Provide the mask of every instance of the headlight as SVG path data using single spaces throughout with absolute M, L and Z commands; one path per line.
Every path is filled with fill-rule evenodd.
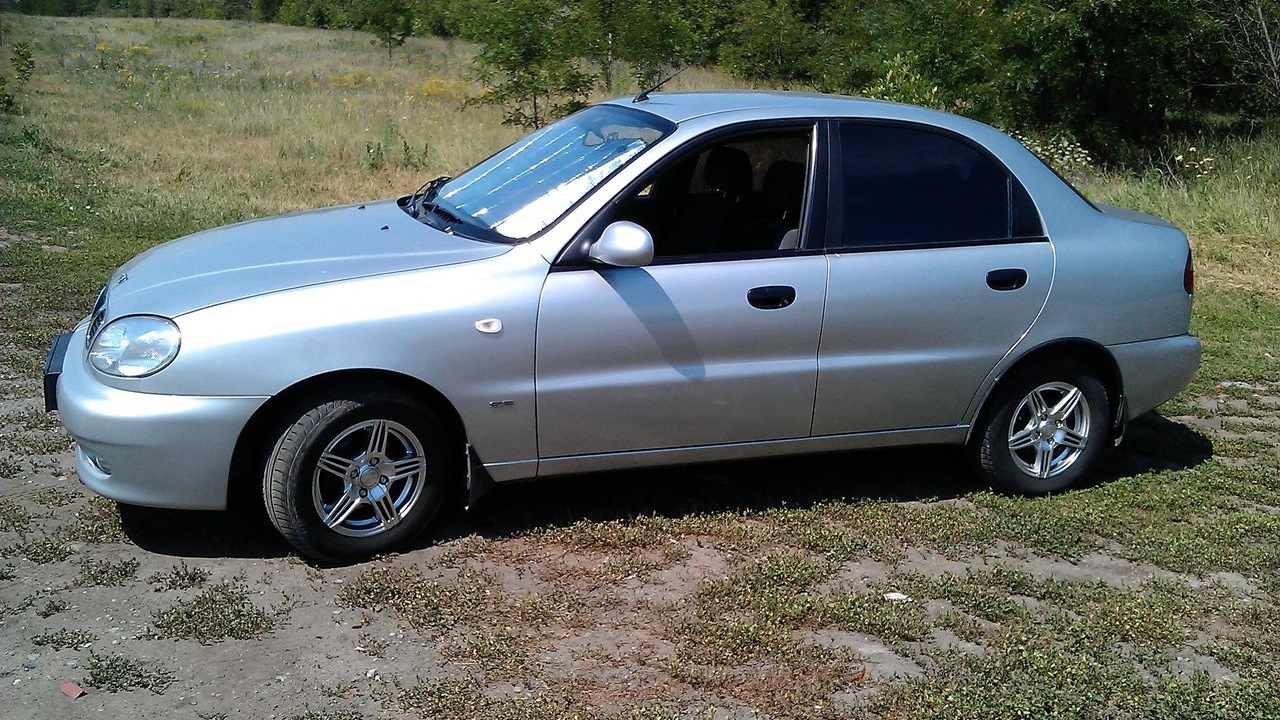
M 102 329 L 93 340 L 89 350 L 89 360 L 93 367 L 106 374 L 121 377 L 141 377 L 157 372 L 167 366 L 177 354 L 180 346 L 180 333 L 176 325 L 168 319 L 156 316 L 137 315 L 119 318 Z

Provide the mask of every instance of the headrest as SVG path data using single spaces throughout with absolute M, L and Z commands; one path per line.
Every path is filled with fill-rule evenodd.
M 775 162 L 769 167 L 764 176 L 762 186 L 764 201 L 775 207 L 788 210 L 798 207 L 803 196 L 804 178 L 804 164 L 794 161 L 780 160 Z
M 730 196 L 742 196 L 751 191 L 752 171 L 750 160 L 746 152 L 737 148 L 722 146 L 713 149 L 708 156 L 704 169 L 704 180 L 707 185 L 721 191 Z

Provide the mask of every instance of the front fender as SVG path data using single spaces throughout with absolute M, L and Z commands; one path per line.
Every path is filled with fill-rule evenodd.
M 488 464 L 536 462 L 536 419 L 534 397 L 534 344 L 538 298 L 549 266 L 544 258 L 524 245 L 503 255 L 479 261 L 357 279 L 256 296 L 195 311 L 175 318 L 182 333 L 182 346 L 171 366 L 151 377 L 121 383 L 138 392 L 178 395 L 227 396 L 272 396 L 311 377 L 351 370 L 380 370 L 413 376 L 438 390 L 457 409 L 469 441 Z M 501 322 L 498 332 L 490 322 L 482 332 L 476 323 L 495 319 Z

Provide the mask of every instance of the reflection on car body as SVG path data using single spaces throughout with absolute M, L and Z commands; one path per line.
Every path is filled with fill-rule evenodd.
M 1183 233 L 1155 217 L 1090 203 L 1017 142 L 990 127 L 955 116 L 907 106 L 830 95 L 669 92 L 597 105 L 536 132 L 452 179 L 442 177 L 406 198 L 255 221 L 199 233 L 144 252 L 113 274 L 91 315 L 50 352 L 45 386 L 77 444 L 78 473 L 90 489 L 124 503 L 219 509 L 240 482 L 259 487 L 270 519 L 299 552 L 324 561 L 364 557 L 396 547 L 427 526 L 451 484 L 465 483 L 473 501 L 489 482 L 621 468 L 909 444 L 959 444 L 987 481 L 1032 495 L 1060 491 L 1078 480 L 1129 420 L 1179 392 L 1198 367 L 1200 345 L 1188 332 L 1192 292 L 1190 249 Z

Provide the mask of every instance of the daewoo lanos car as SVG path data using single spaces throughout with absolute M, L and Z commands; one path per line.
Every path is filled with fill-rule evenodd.
M 659 93 L 597 105 L 537 131 L 458 176 L 438 179 L 405 198 L 247 222 L 182 238 L 138 255 L 111 276 L 88 318 L 53 344 L 45 373 L 49 397 L 75 441 L 79 476 L 93 491 L 127 504 L 219 510 L 240 482 L 259 487 L 270 520 L 302 554 L 325 561 L 357 559 L 397 547 L 427 526 L 450 485 L 463 484 L 473 502 L 491 482 L 631 467 L 912 444 L 961 444 L 986 480 L 1017 492 L 1043 495 L 1071 486 L 1132 419 L 1180 391 L 1199 365 L 1200 344 L 1188 331 L 1193 288 L 1189 241 L 1171 224 L 1136 212 L 1091 204 L 1014 139 L 978 122 L 920 108 L 852 98 L 778 93 Z

